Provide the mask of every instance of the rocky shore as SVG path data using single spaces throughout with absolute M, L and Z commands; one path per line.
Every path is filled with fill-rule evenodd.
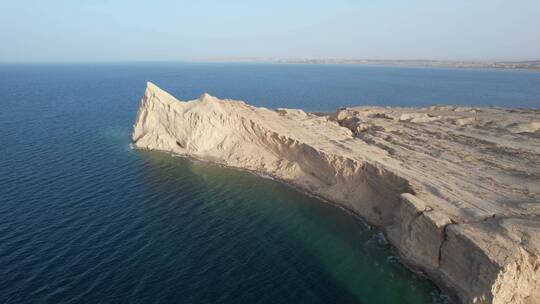
M 270 109 L 254 107 L 239 101 L 219 99 L 206 94 L 195 100 L 181 102 L 149 82 L 134 124 L 133 138 L 134 146 L 143 149 L 160 150 L 270 175 L 353 211 L 384 232 L 407 266 L 425 273 L 456 300 L 465 303 L 540 303 L 540 110 L 438 106 L 426 108 L 398 108 L 360 107 L 340 109 L 333 113 L 309 113 L 295 109 Z

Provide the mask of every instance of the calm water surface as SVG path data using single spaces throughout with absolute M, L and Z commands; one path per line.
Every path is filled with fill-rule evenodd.
M 471 104 L 540 107 L 540 74 L 527 72 L 335 66 L 200 64 L 50 64 L 0 65 L 0 261 L 0 303 L 446 303 L 437 288 L 427 280 L 404 269 L 381 234 L 339 209 L 298 193 L 282 184 L 246 173 L 190 161 L 160 153 L 136 151 L 129 148 L 131 128 L 146 81 L 150 80 L 182 98 L 194 98 L 206 91 L 218 96 L 242 99 L 266 107 L 298 107 L 310 110 L 331 110 L 339 106 L 357 104 L 402 105 L 426 105 L 436 103 Z

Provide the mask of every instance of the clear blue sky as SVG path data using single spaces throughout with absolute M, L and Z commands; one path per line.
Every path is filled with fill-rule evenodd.
M 62 0 L 0 0 L 0 61 L 81 61 L 186 60 L 229 57 L 330 58 L 407 59 L 466 59 L 509 60 L 540 59 L 540 0 L 383 0 L 379 1 L 345 0 L 250 1 L 246 0 L 213 1 L 205 0 L 194 1 Z

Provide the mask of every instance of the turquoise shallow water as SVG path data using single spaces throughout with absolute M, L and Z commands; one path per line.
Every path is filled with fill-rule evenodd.
M 205 91 L 221 96 L 245 99 L 257 105 L 299 107 L 311 110 L 329 110 L 342 105 L 365 102 L 383 104 L 393 103 L 421 105 L 436 102 L 511 104 L 525 106 L 538 106 L 540 74 L 523 72 L 377 68 L 337 66 L 222 65 L 194 64 L 33 64 L 29 65 L 0 65 L 0 211 L 0 303 L 446 303 L 446 299 L 433 284 L 401 266 L 381 234 L 340 209 L 299 193 L 280 183 L 249 174 L 154 152 L 137 151 L 130 148 L 131 127 L 147 80 L 152 80 L 177 95 L 192 99 Z M 480 89 L 470 90 L 471 83 Z

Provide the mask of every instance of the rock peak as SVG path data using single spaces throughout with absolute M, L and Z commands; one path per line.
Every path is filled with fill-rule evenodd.
M 146 92 L 154 94 L 160 92 L 164 92 L 163 90 L 153 83 L 149 81 L 147 81 L 146 90 Z
M 206 92 L 202 94 L 199 98 L 199 100 L 204 101 L 210 101 L 217 100 L 217 98 L 213 96 L 208 93 L 206 93 Z
M 151 92 L 162 91 L 162 89 L 158 87 L 158 86 L 153 83 L 149 81 L 147 81 L 146 88 L 146 90 Z
M 167 103 L 167 104 L 176 102 L 180 103 L 182 102 L 178 100 L 167 92 L 162 89 L 153 83 L 149 81 L 148 80 L 145 92 L 142 100 L 144 105 L 145 102 L 152 102 Z

